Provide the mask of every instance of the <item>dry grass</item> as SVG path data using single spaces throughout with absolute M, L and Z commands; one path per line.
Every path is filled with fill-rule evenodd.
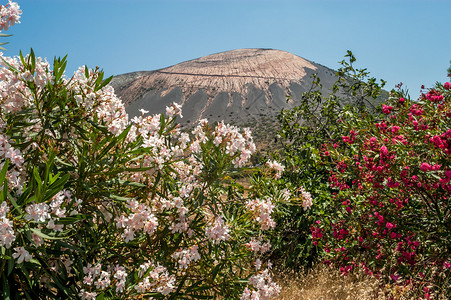
M 277 300 L 309 299 L 322 300 L 332 300 L 357 299 L 361 300 L 372 299 L 385 299 L 384 293 L 380 287 L 381 283 L 376 278 L 367 276 L 364 272 L 352 274 L 347 276 L 342 275 L 337 270 L 331 269 L 323 265 L 318 265 L 308 272 L 298 273 L 276 272 L 276 279 L 281 286 L 282 290 Z
M 360 300 L 387 299 L 400 300 L 421 299 L 425 299 L 425 295 L 423 291 L 424 286 L 431 288 L 433 286 L 422 285 L 415 289 L 410 285 L 393 285 L 386 284 L 374 277 L 367 276 L 362 270 L 355 271 L 351 274 L 344 276 L 336 269 L 320 264 L 309 270 L 298 273 L 283 271 L 275 271 L 275 280 L 281 285 L 282 289 L 281 294 L 274 300 L 314 300 L 342 300 L 347 299 L 352 300 L 356 299 Z M 442 290 L 430 291 L 430 299 L 439 300 L 445 300 L 450 299 L 446 296 L 447 291 L 443 289 Z

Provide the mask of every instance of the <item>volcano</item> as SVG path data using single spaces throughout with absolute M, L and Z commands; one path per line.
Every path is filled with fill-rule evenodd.
M 221 121 L 242 126 L 253 126 L 264 123 L 271 124 L 282 108 L 289 109 L 296 105 L 296 100 L 312 86 L 312 74 L 319 76 L 324 90 L 328 90 L 336 80 L 335 71 L 285 51 L 270 49 L 239 49 L 206 56 L 177 64 L 173 66 L 153 71 L 143 71 L 124 74 L 114 77 L 112 83 L 118 96 L 124 101 L 128 113 L 132 116 L 140 114 L 139 110 L 143 109 L 155 113 L 163 113 L 168 105 L 174 102 L 182 105 L 183 118 L 179 120 L 182 126 L 192 126 L 199 120 L 205 118 L 212 122 Z

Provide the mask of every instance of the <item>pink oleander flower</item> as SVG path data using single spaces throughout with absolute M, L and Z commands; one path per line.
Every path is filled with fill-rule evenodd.
M 393 107 L 392 106 L 388 106 L 384 104 L 382 106 L 382 110 L 384 114 L 389 114 L 393 109 Z
M 253 237 L 250 242 L 246 243 L 245 245 L 248 249 L 252 251 L 256 254 L 260 253 L 261 254 L 265 253 L 270 250 L 271 246 L 269 243 L 270 242 L 263 242 L 261 239 L 261 238 L 256 239 Z
M 271 218 L 271 214 L 275 206 L 269 199 L 255 199 L 253 200 L 249 200 L 246 206 L 252 214 L 255 221 L 261 224 L 261 230 L 267 230 L 276 226 L 275 221 Z
M 19 19 L 22 12 L 18 3 L 14 2 L 10 0 L 9 3 L 3 6 L 0 6 L 0 31 L 5 30 L 6 32 L 10 26 L 14 26 L 16 23 L 20 23 Z
M 450 82 L 446 82 L 444 85 L 444 89 L 448 90 L 451 89 L 451 83 Z
M 198 247 L 199 246 L 195 245 L 187 249 L 184 249 L 174 252 L 171 257 L 178 262 L 179 266 L 183 269 L 189 268 L 188 267 L 191 262 L 199 261 L 198 260 L 200 259 L 200 255 L 198 251 Z
M 395 225 L 389 222 L 386 223 L 386 228 L 389 229 L 391 229 L 395 227 Z
M 13 227 L 13 222 L 9 220 L 9 219 L 5 217 L 6 213 L 9 209 L 6 205 L 3 205 L 3 203 L 7 204 L 4 201 L 0 207 L 0 247 L 6 247 L 7 249 L 11 247 L 12 243 L 15 241 L 16 237 Z M 3 214 L 2 212 L 3 209 Z
M 267 163 L 266 161 L 266 166 L 276 171 L 275 178 L 277 179 L 281 177 L 283 172 L 285 168 L 285 167 L 276 161 L 268 161 Z
M 45 203 L 40 203 L 36 204 L 32 204 L 28 205 L 25 209 L 26 213 L 25 218 L 27 220 L 32 220 L 35 222 L 43 222 L 50 218 L 49 209 L 50 211 L 49 206 Z
M 152 292 L 158 292 L 167 295 L 172 292 L 175 288 L 175 282 L 176 280 L 174 275 L 170 275 L 165 267 L 158 265 L 160 264 L 155 265 L 151 262 L 147 262 L 139 266 L 138 275 L 141 278 L 147 271 L 151 270 L 148 274 L 139 284 L 135 286 L 135 290 L 139 293 Z
M 420 169 L 423 171 L 428 171 L 432 169 L 432 166 L 430 164 L 426 163 L 422 163 L 420 166 Z
M 303 200 L 302 207 L 303 205 L 303 210 L 305 211 L 310 208 L 313 204 L 313 202 L 312 197 L 310 193 L 306 191 L 305 190 L 303 187 L 301 187 L 298 189 L 302 192 L 301 193 Z
M 213 225 L 209 227 L 206 227 L 205 232 L 207 238 L 211 240 L 214 244 L 218 244 L 222 241 L 227 241 L 230 237 L 229 232 L 229 228 L 224 222 L 222 216 L 218 216 L 215 220 Z
M 86 291 L 83 289 L 82 288 L 78 294 L 79 298 L 80 296 L 82 300 L 95 300 L 97 296 L 98 295 L 94 292 L 90 292 Z
M 168 107 L 166 107 L 166 115 L 170 118 L 171 118 L 177 115 L 181 117 L 179 118 L 183 118 L 182 114 L 181 113 L 181 105 L 174 102 Z
M 116 228 L 125 228 L 122 236 L 126 243 L 135 239 L 135 234 L 141 231 L 150 235 L 154 233 L 158 225 L 158 221 L 152 212 L 149 206 L 143 203 L 139 203 L 138 201 L 132 199 L 127 201 L 127 207 L 133 212 L 127 216 L 123 215 L 116 217 Z
M 13 253 L 12 256 L 13 258 L 17 259 L 17 263 L 22 263 L 23 261 L 28 262 L 30 261 L 32 257 L 28 251 L 23 247 L 17 247 L 13 249 L 17 252 L 15 253 Z
M 249 280 L 249 285 L 244 290 L 241 296 L 240 300 L 252 300 L 257 299 L 264 300 L 268 300 L 278 295 L 281 289 L 279 285 L 273 282 L 268 269 L 265 269 L 257 274 L 250 277 Z
M 0 218 L 6 218 L 6 214 L 9 212 L 9 208 L 6 202 L 7 201 L 5 201 L 0 204 Z

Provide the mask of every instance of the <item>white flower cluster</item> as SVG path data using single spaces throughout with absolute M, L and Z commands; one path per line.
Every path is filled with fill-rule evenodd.
M 181 117 L 179 118 L 183 118 L 183 117 L 181 113 L 181 105 L 176 103 L 172 103 L 169 107 L 166 107 L 166 115 L 170 118 L 172 118 L 177 115 Z
M 67 217 L 67 212 L 65 207 L 72 202 L 72 196 L 70 192 L 66 190 L 62 190 L 54 196 L 49 204 L 45 203 L 32 203 L 25 207 L 25 220 L 32 221 L 38 223 L 42 223 L 46 222 L 46 228 L 51 230 L 58 231 L 62 231 L 65 225 L 61 224 L 57 224 L 60 218 Z M 71 208 L 70 215 L 75 215 L 79 213 L 78 210 L 81 200 L 75 199 L 74 205 Z M 33 236 L 33 240 L 38 247 L 42 243 L 42 239 L 37 236 Z
M 300 187 L 299 190 L 301 193 L 303 200 L 302 206 L 303 206 L 304 211 L 310 208 L 313 204 L 313 202 L 312 197 L 310 193 L 306 191 L 305 190 L 303 187 Z
M 274 160 L 275 161 L 270 161 L 266 162 L 266 166 L 276 171 L 275 177 L 276 179 L 280 178 L 285 168 L 285 167 L 278 162 Z
M 144 116 L 147 111 L 141 109 L 142 115 L 135 117 L 131 120 L 131 128 L 127 137 L 128 141 L 134 141 L 142 137 L 143 147 L 148 148 L 148 153 L 138 162 L 131 162 L 129 166 L 131 168 L 135 167 L 144 168 L 148 168 L 148 170 L 141 172 L 134 172 L 130 174 L 130 179 L 134 181 L 149 185 L 152 185 L 154 181 L 154 176 L 158 171 L 163 170 L 165 166 L 183 157 L 185 151 L 190 137 L 185 133 L 181 133 L 180 128 L 176 127 L 170 132 L 160 136 L 160 123 L 161 115 Z M 189 176 L 190 168 L 182 167 L 180 173 L 173 175 L 178 177 Z M 178 104 L 174 103 L 170 107 L 178 107 Z M 169 136 L 174 143 L 168 143 Z M 180 162 L 181 165 L 185 164 Z
M 93 292 L 85 291 L 85 289 L 81 289 L 78 295 L 82 300 L 95 300 L 97 296 L 97 293 Z
M 200 259 L 200 255 L 198 251 L 198 245 L 194 245 L 187 249 L 182 249 L 173 253 L 171 257 L 175 260 L 177 260 L 177 261 L 181 268 L 186 269 L 191 262 L 194 262 Z
M 3 56 L 3 53 L 0 53 L 0 66 L 2 66 L 0 70 L 0 104 L 3 113 L 14 113 L 33 105 L 33 100 L 35 96 L 40 97 L 43 87 L 52 80 L 52 75 L 49 71 L 49 64 L 46 60 L 39 57 L 36 58 L 35 67 L 35 73 L 33 76 L 28 69 L 27 71 L 18 57 L 11 57 Z M 37 88 L 37 94 L 33 95 L 27 85 L 27 81 L 33 81 Z M 40 121 L 38 120 L 29 120 L 34 122 L 37 129 L 40 129 Z M 16 71 L 11 71 L 6 63 L 13 67 Z M 24 61 L 26 61 L 30 58 L 27 54 Z
M 244 290 L 242 295 L 240 299 L 243 300 L 267 300 L 279 294 L 281 289 L 279 285 L 272 281 L 268 268 L 259 273 L 250 277 L 249 282 L 249 289 L 247 286 Z
M 97 263 L 94 267 L 92 264 L 89 264 L 85 267 L 83 267 L 83 274 L 84 272 L 83 284 L 90 287 L 91 290 L 95 288 L 96 291 L 104 290 L 113 285 L 116 287 L 116 292 L 123 292 L 125 287 L 126 280 L 128 275 L 125 268 L 123 266 L 117 265 L 113 267 L 108 267 L 107 270 L 102 270 L 102 265 Z M 93 299 L 97 296 L 97 292 L 89 292 L 84 289 L 81 289 L 79 295 L 83 299 Z
M 0 247 L 6 246 L 4 247 L 9 248 L 10 248 L 16 237 L 15 234 L 13 226 L 13 222 L 11 222 L 7 217 L 6 219 L 6 215 L 9 211 L 9 207 L 8 207 L 6 202 L 2 202 L 0 205 Z
M 230 238 L 228 226 L 224 223 L 222 216 L 218 216 L 214 221 L 213 225 L 205 228 L 205 233 L 207 237 L 209 240 L 213 241 L 214 244 L 218 244 L 222 241 L 226 241 Z
M 12 147 L 8 140 L 4 135 L 0 134 L 0 171 L 4 165 L 4 161 L 8 159 L 12 163 L 13 167 L 8 170 L 6 176 L 8 180 L 8 186 L 11 188 L 17 188 L 19 193 L 22 191 L 23 177 L 24 179 L 22 165 L 24 163 L 24 159 L 22 154 L 19 150 Z M 2 183 L 0 185 L 0 189 L 4 187 Z
M 264 199 L 253 199 L 248 201 L 246 205 L 247 209 L 252 213 L 254 218 L 261 226 L 261 230 L 267 230 L 276 226 L 275 221 L 271 218 L 271 214 L 275 206 L 270 199 L 266 198 Z
M 245 246 L 256 254 L 263 254 L 270 250 L 271 246 L 269 242 L 264 242 L 260 239 L 262 238 L 255 239 L 257 238 L 252 238 L 250 242 L 246 243 Z
M 158 225 L 158 221 L 152 212 L 149 206 L 143 203 L 139 202 L 133 199 L 127 201 L 127 207 L 131 210 L 131 214 L 127 216 L 122 214 L 120 217 L 116 217 L 116 228 L 124 228 L 124 232 L 122 236 L 126 242 L 133 240 L 137 231 L 142 231 L 150 235 L 154 233 Z
M 217 146 L 224 144 L 226 149 L 226 153 L 233 157 L 236 155 L 232 162 L 236 168 L 241 167 L 248 162 L 253 152 L 255 152 L 256 148 L 252 138 L 250 129 L 246 128 L 242 134 L 239 131 L 238 127 L 227 124 L 226 125 L 222 120 L 216 127 L 213 133 L 214 144 Z M 207 137 L 204 128 L 208 122 L 205 118 L 199 121 L 199 125 L 192 131 L 195 137 L 190 149 L 192 152 L 197 153 L 201 150 L 200 144 L 207 141 Z
M 19 7 L 18 3 L 9 0 L 8 4 L 4 5 L 5 6 L 0 6 L 0 31 L 7 30 L 8 30 L 9 26 L 14 26 L 16 23 L 20 23 L 19 19 L 22 12 Z
M 128 114 L 126 113 L 124 103 L 115 95 L 113 86 L 108 85 L 99 90 L 93 91 L 91 82 L 97 80 L 97 74 L 93 70 L 89 70 L 89 77 L 86 77 L 85 71 L 85 67 L 80 67 L 74 74 L 70 89 L 76 91 L 75 99 L 77 100 L 78 104 L 84 107 L 86 111 L 94 113 L 102 121 L 107 125 L 110 132 L 116 135 L 120 134 L 128 125 Z
M 176 279 L 174 275 L 169 275 L 169 273 L 165 267 L 159 265 L 155 265 L 151 262 L 147 262 L 139 266 L 138 275 L 141 279 L 145 275 L 146 275 L 139 284 L 134 287 L 139 293 L 154 292 L 160 293 L 164 295 L 167 295 L 172 292 L 175 288 L 175 283 Z
M 24 261 L 28 262 L 31 260 L 32 256 L 24 247 L 17 247 L 13 249 L 16 251 L 12 256 L 13 258 L 17 259 L 17 263 L 20 264 Z

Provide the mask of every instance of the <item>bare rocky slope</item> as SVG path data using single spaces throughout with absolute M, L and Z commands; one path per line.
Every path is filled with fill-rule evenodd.
M 210 55 L 178 64 L 170 67 L 158 70 L 136 72 L 115 76 L 112 82 L 116 92 L 126 104 L 128 113 L 133 116 L 140 114 L 139 109 L 144 109 L 154 113 L 162 113 L 168 105 L 174 102 L 182 104 L 183 119 L 180 120 L 181 125 L 186 128 L 193 125 L 202 118 L 206 118 L 211 122 L 223 120 L 228 123 L 244 126 L 251 127 L 258 139 L 265 140 L 269 134 L 274 132 L 276 124 L 275 118 L 282 108 L 288 109 L 294 106 L 302 93 L 310 88 L 312 83 L 311 75 L 315 73 L 320 77 L 325 91 L 329 89 L 336 80 L 335 71 L 292 54 L 284 51 L 269 49 L 239 49 Z M 287 96 L 291 96 L 291 100 L 287 101 Z

